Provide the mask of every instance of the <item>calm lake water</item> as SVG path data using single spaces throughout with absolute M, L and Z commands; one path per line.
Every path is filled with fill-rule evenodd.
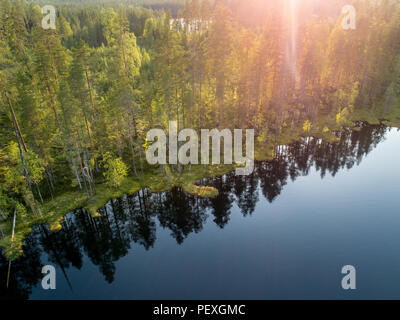
M 234 173 L 214 179 L 204 179 L 198 183 L 216 187 L 221 193 L 216 199 L 200 199 L 176 189 L 160 194 L 152 194 L 146 190 L 134 195 L 111 201 L 100 212 L 103 217 L 94 219 L 82 209 L 67 215 L 60 232 L 50 233 L 47 226 L 37 226 L 26 242 L 23 256 L 13 263 L 9 290 L 4 289 L 8 263 L 0 254 L 0 296 L 37 299 L 309 299 L 400 298 L 400 133 L 397 129 L 361 124 L 361 130 L 343 132 L 338 143 L 327 143 L 310 137 L 288 146 L 277 147 L 275 161 L 257 162 L 254 174 L 247 177 L 235 177 Z M 41 288 L 41 267 L 48 264 L 54 265 L 57 272 L 57 290 L 46 291 Z M 341 268 L 345 265 L 354 265 L 357 271 L 357 289 L 345 291 L 341 287 Z

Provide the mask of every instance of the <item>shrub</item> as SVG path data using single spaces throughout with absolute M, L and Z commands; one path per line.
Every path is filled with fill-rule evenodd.
M 105 165 L 104 166 L 106 170 L 103 174 L 104 174 L 106 181 L 106 182 L 110 187 L 114 188 L 118 188 L 121 184 L 123 180 L 127 175 L 128 171 L 128 169 L 124 162 L 119 158 L 115 158 L 109 157 L 111 158 L 108 158 Z

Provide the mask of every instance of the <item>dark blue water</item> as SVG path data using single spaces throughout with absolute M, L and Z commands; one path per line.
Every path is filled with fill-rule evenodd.
M 382 126 L 362 125 L 361 130 L 343 132 L 338 143 L 327 143 L 313 138 L 303 139 L 297 143 L 277 148 L 275 161 L 257 163 L 255 173 L 248 177 L 235 177 L 234 173 L 214 179 L 204 179 L 198 183 L 216 187 L 221 193 L 216 199 L 200 199 L 176 189 L 160 194 L 152 194 L 146 190 L 134 195 L 111 201 L 101 210 L 102 218 L 92 219 L 89 214 L 81 210 L 68 214 L 61 231 L 51 234 L 46 226 L 39 226 L 26 242 L 24 256 L 13 262 L 10 289 L 6 290 L 3 285 L 7 264 L 2 256 L 0 264 L 2 294 L 7 297 L 38 299 L 308 299 L 349 299 L 368 298 L 383 299 L 400 298 L 400 131 Z M 56 290 L 46 291 L 41 288 L 41 266 L 48 264 L 55 265 L 57 273 Z M 341 268 L 345 265 L 353 265 L 356 269 L 356 290 L 343 290 Z

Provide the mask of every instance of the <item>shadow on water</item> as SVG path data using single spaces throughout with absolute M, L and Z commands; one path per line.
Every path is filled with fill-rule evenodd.
M 338 133 L 339 140 L 335 142 L 327 142 L 314 138 L 304 138 L 290 145 L 276 147 L 274 160 L 270 161 L 256 162 L 253 174 L 248 176 L 235 176 L 234 172 L 220 177 L 202 179 L 199 184 L 213 186 L 219 190 L 219 195 L 212 199 L 206 199 L 186 194 L 179 187 L 163 193 L 154 194 L 145 189 L 133 194 L 109 201 L 100 211 L 102 217 L 94 218 L 86 211 L 82 209 L 69 213 L 62 223 L 62 229 L 57 232 L 50 232 L 47 225 L 36 226 L 31 234 L 26 238 L 22 256 L 13 262 L 9 289 L 6 289 L 4 278 L 7 273 L 8 264 L 3 254 L 0 254 L 0 298 L 26 299 L 30 297 L 33 288 L 40 283 L 42 276 L 41 270 L 43 254 L 47 255 L 47 260 L 60 268 L 67 283 L 70 283 L 68 276 L 68 268 L 82 269 L 86 255 L 93 264 L 97 266 L 107 282 L 113 283 L 116 268 L 115 263 L 127 254 L 133 244 L 141 245 L 145 250 L 151 250 L 156 242 L 156 229 L 157 225 L 167 230 L 180 246 L 190 234 L 201 232 L 207 219 L 211 219 L 221 230 L 229 223 L 232 206 L 236 203 L 244 216 L 251 216 L 258 202 L 263 201 L 273 202 L 282 192 L 289 180 L 295 181 L 297 177 L 308 175 L 312 167 L 318 170 L 322 178 L 327 174 L 334 176 L 342 169 L 350 169 L 361 162 L 364 157 L 383 140 L 389 128 L 379 125 L 360 124 L 359 130 L 348 130 Z

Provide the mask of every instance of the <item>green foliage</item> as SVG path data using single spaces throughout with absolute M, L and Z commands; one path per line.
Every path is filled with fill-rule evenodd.
M 119 158 L 114 158 L 110 155 L 108 154 L 105 158 L 105 162 L 104 167 L 106 170 L 103 174 L 105 178 L 108 185 L 113 188 L 118 188 L 121 184 L 123 180 L 127 175 L 128 173 L 128 169 L 124 162 Z
M 312 125 L 310 121 L 308 120 L 306 120 L 303 125 L 303 131 L 309 133 L 311 131 L 311 127 Z
M 340 125 L 344 125 L 346 123 L 349 112 L 347 108 L 344 108 L 342 111 L 336 114 L 336 123 Z
M 17 218 L 20 220 L 25 220 L 28 216 L 28 212 L 25 206 L 19 202 L 17 202 L 16 205 Z
M 7 219 L 8 215 L 9 216 L 13 206 L 14 202 L 11 198 L 7 196 L 6 189 L 5 191 L 3 187 L 0 187 L 0 221 Z
M 33 183 L 38 184 L 43 180 L 45 171 L 44 162 L 38 155 L 31 151 L 25 154 L 26 164 L 29 174 L 30 179 Z
M 15 193 L 20 193 L 24 189 L 25 183 L 25 178 L 23 173 L 23 169 L 20 161 L 19 148 L 15 142 L 12 142 L 5 148 L 7 156 L 2 159 L 4 164 L 6 165 L 6 169 L 4 175 L 4 181 L 6 186 Z

